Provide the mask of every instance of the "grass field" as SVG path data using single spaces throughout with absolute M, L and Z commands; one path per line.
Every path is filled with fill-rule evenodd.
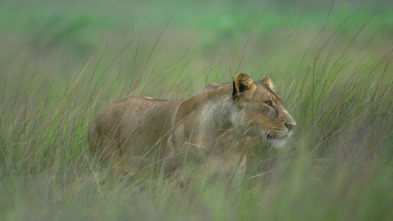
M 102 1 L 6 1 L 0 4 L 0 220 L 296 220 L 393 220 L 393 41 L 393 4 L 388 1 L 212 1 Z M 233 183 L 224 177 L 211 180 L 201 172 L 193 172 L 190 186 L 181 188 L 178 181 L 147 170 L 143 176 L 118 182 L 108 177 L 109 168 L 102 165 L 89 152 L 87 140 L 87 125 L 97 110 L 112 101 L 129 96 L 152 96 L 167 99 L 181 99 L 195 94 L 212 82 L 230 82 L 238 71 L 248 73 L 255 79 L 270 76 L 290 113 L 296 119 L 298 126 L 285 148 L 277 150 L 254 139 L 245 176 L 240 183 Z

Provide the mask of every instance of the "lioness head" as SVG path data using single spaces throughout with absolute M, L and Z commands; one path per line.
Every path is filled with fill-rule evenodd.
M 255 82 L 246 74 L 237 74 L 233 82 L 233 90 L 232 97 L 237 107 L 237 111 L 233 114 L 231 119 L 232 123 L 243 135 L 252 136 L 263 136 L 275 147 L 282 147 L 285 143 L 285 139 L 291 135 L 293 129 L 296 125 L 295 121 L 285 108 L 280 97 L 273 89 L 273 85 L 270 79 L 267 77 L 259 81 Z

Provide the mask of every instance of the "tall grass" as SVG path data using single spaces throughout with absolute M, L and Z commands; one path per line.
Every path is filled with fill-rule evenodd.
M 125 40 L 112 39 L 108 44 L 98 45 L 89 58 L 76 63 L 74 68 L 66 67 L 67 73 L 62 71 L 63 66 L 57 52 L 51 57 L 42 52 L 45 61 L 34 58 L 33 52 L 11 54 L 10 58 L 2 54 L 1 67 L 3 80 L 0 97 L 0 219 L 5 220 L 104 220 L 121 219 L 220 220 L 392 220 L 393 194 L 393 98 L 392 43 L 379 29 L 369 28 L 368 23 L 353 26 L 355 32 L 341 34 L 351 20 L 339 19 L 340 23 L 330 28 L 318 25 L 316 30 L 306 35 L 303 29 L 289 31 L 263 40 L 273 44 L 278 42 L 278 49 L 266 48 L 256 32 L 232 41 L 228 39 L 228 44 L 242 42 L 234 46 L 214 46 L 212 51 L 205 51 L 205 46 L 192 42 L 176 47 L 171 52 L 164 44 L 174 45 L 167 29 L 161 37 L 145 37 L 142 33 Z M 128 96 L 146 95 L 172 99 L 186 98 L 202 90 L 205 85 L 213 81 L 230 82 L 237 69 L 250 73 L 255 80 L 269 74 L 287 108 L 298 123 L 292 138 L 283 149 L 275 150 L 259 139 L 254 139 L 245 177 L 236 184 L 226 177 L 211 179 L 203 173 L 203 167 L 192 168 L 190 185 L 182 188 L 178 179 L 163 176 L 147 169 L 143 176 L 117 181 L 108 176 L 111 166 L 101 165 L 88 150 L 87 125 L 97 110 L 111 101 Z M 3 50 L 12 51 L 16 47 L 6 44 Z

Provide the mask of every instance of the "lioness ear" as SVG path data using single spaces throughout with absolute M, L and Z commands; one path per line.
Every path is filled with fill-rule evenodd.
M 265 85 L 269 87 L 271 89 L 275 88 L 274 87 L 274 86 L 270 78 L 266 76 L 266 77 L 263 78 L 260 82 Z
M 240 98 L 240 96 L 246 98 L 244 99 L 248 99 L 251 98 L 256 88 L 256 86 L 252 80 L 247 74 L 242 73 L 236 75 L 234 80 L 233 83 L 233 88 L 232 97 L 235 98 Z

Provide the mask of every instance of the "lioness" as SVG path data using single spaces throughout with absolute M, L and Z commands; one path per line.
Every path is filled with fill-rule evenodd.
M 255 136 L 264 137 L 276 147 L 282 146 L 286 138 L 290 136 L 296 123 L 283 106 L 280 96 L 274 92 L 272 83 L 268 77 L 260 81 L 255 82 L 246 74 L 236 74 L 234 81 L 230 84 L 212 83 L 201 93 L 183 100 L 163 100 L 147 97 L 134 97 L 116 101 L 103 108 L 90 122 L 88 136 L 91 151 L 95 152 L 101 160 L 110 160 L 120 165 L 127 165 L 128 170 L 135 171 L 146 165 L 146 160 L 151 156 L 156 156 L 155 161 L 169 170 L 173 170 L 185 162 L 186 155 L 198 161 L 207 161 L 210 168 L 221 170 L 230 170 L 235 167 L 244 169 L 248 150 L 248 144 L 251 137 Z

